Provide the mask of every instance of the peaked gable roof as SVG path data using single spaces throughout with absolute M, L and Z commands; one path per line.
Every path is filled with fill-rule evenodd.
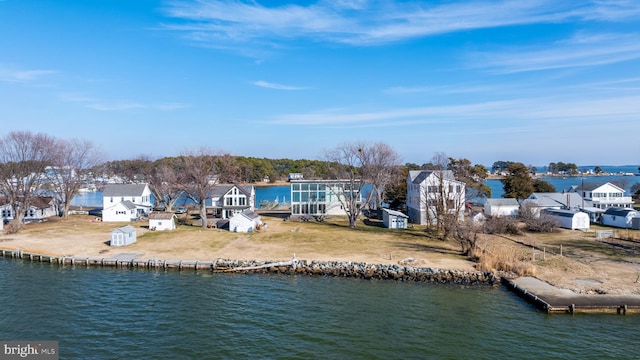
M 147 184 L 109 184 L 104 187 L 103 192 L 103 197 L 134 196 L 142 196 L 148 186 Z
M 610 182 L 603 183 L 589 182 L 584 182 L 579 185 L 575 186 L 575 190 L 580 191 L 592 191 L 597 189 L 606 185 L 609 185 L 622 192 L 625 192 L 625 190 L 614 184 Z
M 557 206 L 576 207 L 584 205 L 589 205 L 592 203 L 588 201 L 584 201 L 582 197 L 577 193 L 570 192 L 568 193 L 537 193 L 533 192 L 528 199 L 533 201 L 537 204 L 541 206 Z
M 437 176 L 437 174 L 442 174 L 444 180 L 456 181 L 452 170 L 414 170 L 409 172 L 409 178 L 411 183 L 416 184 L 420 184 L 432 175 Z
M 490 198 L 486 199 L 485 204 L 487 204 L 491 206 L 519 206 L 517 199 L 513 198 Z
M 249 197 L 251 196 L 253 186 L 251 186 L 247 188 L 244 187 L 239 185 L 234 184 L 232 185 L 218 185 L 213 188 L 211 192 L 210 197 L 221 197 L 225 195 L 231 190 L 235 187 L 246 196 Z
M 136 231 L 136 230 L 133 226 L 129 225 L 125 225 L 127 226 L 120 227 L 113 230 L 112 233 L 114 232 L 131 233 L 135 233 Z

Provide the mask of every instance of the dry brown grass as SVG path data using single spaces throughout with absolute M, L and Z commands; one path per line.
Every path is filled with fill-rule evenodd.
M 537 272 L 536 268 L 524 252 L 525 248 L 517 246 L 490 246 L 489 249 L 480 250 L 478 249 L 474 250 L 472 255 L 477 259 L 477 268 L 482 271 L 515 273 L 519 276 L 535 276 Z

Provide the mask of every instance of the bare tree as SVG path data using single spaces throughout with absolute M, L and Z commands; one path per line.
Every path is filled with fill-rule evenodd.
M 202 147 L 195 151 L 187 152 L 181 156 L 183 162 L 181 176 L 181 181 L 188 196 L 198 204 L 203 229 L 207 227 L 207 220 L 206 201 L 211 194 L 214 188 L 219 183 L 220 177 L 224 178 L 223 174 L 220 169 L 220 158 L 223 156 L 219 154 L 214 154 L 212 150 L 206 147 Z
M 384 197 L 386 188 L 394 179 L 399 169 L 400 157 L 390 146 L 382 142 L 378 142 L 368 146 L 366 145 L 361 146 L 363 162 L 362 167 L 362 176 L 366 182 L 371 184 L 373 196 L 375 196 L 374 202 L 376 210 L 380 211 Z
M 165 211 L 171 211 L 174 205 L 185 191 L 179 180 L 180 179 L 179 170 L 165 163 L 160 162 L 149 168 L 150 172 L 145 175 L 148 181 L 156 203 L 156 206 L 165 208 Z
M 70 203 L 78 192 L 86 180 L 92 168 L 98 165 L 101 161 L 102 155 L 91 142 L 86 140 L 73 139 L 71 140 L 59 140 L 56 144 L 54 154 L 53 165 L 46 174 L 54 192 L 58 195 L 59 200 L 63 208 L 63 214 L 66 219 L 68 217 Z
M 394 172 L 399 162 L 399 157 L 395 151 L 386 144 L 380 142 L 372 144 L 360 142 L 346 143 L 326 152 L 326 157 L 331 176 L 342 181 L 332 188 L 346 213 L 349 220 L 349 226 L 353 228 L 357 225 L 357 220 L 362 210 L 361 200 L 363 187 L 367 184 L 371 184 L 372 189 L 363 203 L 368 204 L 375 198 L 376 209 L 380 209 L 386 185 L 392 181 Z
M 55 139 L 44 134 L 18 131 L 10 133 L 0 140 L 0 190 L 13 209 L 15 214 L 13 221 L 15 228 L 19 229 L 24 218 L 24 214 L 29 208 L 43 180 L 46 167 L 52 165 L 54 159 Z
M 361 169 L 366 163 L 365 150 L 362 143 L 353 143 L 349 144 L 344 144 L 326 152 L 326 158 L 331 176 L 341 181 L 331 188 L 334 193 L 341 204 L 347 215 L 350 227 L 355 228 L 357 224 L 357 220 L 361 212 L 361 196 L 364 183 L 362 176 Z

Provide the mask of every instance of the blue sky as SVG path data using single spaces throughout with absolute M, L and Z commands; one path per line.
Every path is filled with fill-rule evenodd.
M 325 150 L 352 141 L 384 141 L 395 149 L 405 162 L 426 163 L 438 152 L 488 165 L 500 159 L 538 165 L 561 161 L 587 165 L 640 164 L 640 2 L 636 0 L 563 1 L 551 0 L 479 1 L 393 1 L 339 0 L 290 2 L 105 0 L 101 1 L 0 0 L 0 137 L 14 130 L 29 130 L 66 138 L 90 139 L 112 159 L 173 156 L 203 146 L 241 156 L 322 159 Z

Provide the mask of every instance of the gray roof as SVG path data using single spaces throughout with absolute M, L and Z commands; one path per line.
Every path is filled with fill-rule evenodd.
M 148 184 L 109 184 L 104 187 L 103 192 L 103 197 L 134 196 L 141 196 Z
M 578 185 L 574 187 L 576 191 L 582 191 L 580 190 L 587 191 L 592 191 L 598 188 L 607 184 L 608 184 L 617 188 L 621 190 L 621 192 L 625 190 L 616 185 L 610 182 L 601 183 L 591 182 L 585 182 Z
M 554 209 L 544 209 L 543 211 L 556 216 L 565 217 L 573 217 L 577 214 L 581 212 L 580 211 L 574 210 Z
M 409 218 L 409 216 L 404 214 L 404 213 L 397 211 L 389 209 L 383 208 L 382 210 L 390 215 L 406 218 Z
M 517 199 L 513 198 L 488 198 L 490 199 L 486 199 L 485 204 L 488 204 L 494 206 L 519 206 Z
M 249 197 L 251 196 L 251 192 L 252 186 L 246 188 L 242 186 L 236 185 L 216 185 L 212 190 L 210 196 L 208 197 L 220 197 L 224 195 L 230 191 L 234 186 L 238 188 L 242 193 Z
M 591 206 L 591 201 L 584 201 L 582 197 L 577 193 L 570 192 L 568 193 L 555 193 L 534 193 L 528 198 L 534 200 L 534 202 L 540 206 L 557 206 L 574 207 Z
M 443 175 L 443 179 L 451 180 L 455 180 L 453 173 L 453 171 L 449 170 L 414 170 L 409 172 L 409 176 L 412 184 L 419 184 L 429 177 L 435 173 L 440 173 Z
M 174 213 L 153 213 L 149 215 L 149 219 L 154 220 L 168 220 L 172 219 L 175 215 Z
M 260 215 L 249 209 L 247 209 L 243 211 L 242 210 L 241 215 L 251 220 L 259 219 L 260 217 Z
M 606 215 L 612 215 L 625 217 L 631 212 L 637 213 L 636 210 L 629 208 L 610 207 L 612 208 L 605 209 L 607 210 L 603 213 Z
M 127 225 L 122 227 L 114 229 L 112 232 L 118 232 L 127 233 L 136 232 L 136 230 L 133 226 L 129 225 Z
M 120 204 L 121 204 L 127 208 L 129 210 L 133 210 L 137 208 L 137 206 L 132 202 L 128 200 L 124 200 L 126 201 L 121 201 Z

